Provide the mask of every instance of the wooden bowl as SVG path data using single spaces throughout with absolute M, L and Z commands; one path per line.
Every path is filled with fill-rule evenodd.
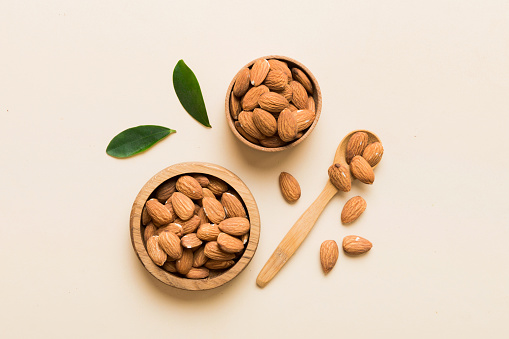
M 168 285 L 178 288 L 188 290 L 206 290 L 218 287 L 228 282 L 234 278 L 245 269 L 251 260 L 256 250 L 258 244 L 260 231 L 260 218 L 257 206 L 254 198 L 247 186 L 234 174 L 224 168 L 214 164 L 195 162 L 187 162 L 174 165 L 166 168 L 155 175 L 145 184 L 138 194 L 133 204 L 130 217 L 130 234 L 133 247 L 139 259 L 143 265 L 155 278 Z M 143 239 L 141 219 L 142 210 L 148 198 L 160 184 L 171 178 L 188 173 L 198 173 L 216 177 L 224 181 L 232 187 L 240 196 L 246 208 L 251 225 L 248 243 L 241 258 L 232 267 L 213 276 L 203 279 L 190 279 L 178 276 L 168 272 L 155 264 L 148 255 Z
M 286 150 L 296 146 L 302 142 L 311 134 L 319 120 L 322 106 L 322 97 L 319 85 L 316 79 L 306 66 L 299 62 L 289 57 L 277 55 L 270 55 L 261 58 L 267 59 L 277 59 L 286 62 L 290 69 L 294 67 L 300 68 L 307 76 L 312 83 L 314 89 L 313 96 L 315 103 L 315 119 L 310 127 L 306 131 L 303 136 L 284 146 L 271 148 L 255 144 L 247 140 L 239 133 L 235 127 L 233 119 L 230 112 L 230 96 L 238 74 L 238 71 L 237 73 L 231 82 L 228 88 L 225 101 L 225 107 L 226 119 L 232 132 L 241 142 L 250 147 L 259 150 L 267 152 L 276 152 Z M 243 68 L 250 67 L 254 64 L 254 62 L 260 58 L 257 58 L 244 66 Z

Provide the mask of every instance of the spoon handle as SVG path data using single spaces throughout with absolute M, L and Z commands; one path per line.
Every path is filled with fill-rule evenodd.
M 256 282 L 258 286 L 263 287 L 268 284 L 295 252 L 310 232 L 317 220 L 328 203 L 331 199 L 338 191 L 328 180 L 326 185 L 318 197 L 301 216 L 285 236 L 258 275 Z

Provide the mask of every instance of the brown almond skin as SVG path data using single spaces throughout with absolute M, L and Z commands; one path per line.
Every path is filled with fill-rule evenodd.
M 243 96 L 241 100 L 241 104 L 242 110 L 247 111 L 251 111 L 255 108 L 259 106 L 258 101 L 261 95 L 269 92 L 269 88 L 264 85 L 260 85 L 260 86 L 249 89 L 247 93 Z
M 151 218 L 155 226 L 159 226 L 167 224 L 171 222 L 171 215 L 167 208 L 156 199 L 151 199 L 146 202 L 146 207 L 147 211 Z
M 244 245 L 241 240 L 237 238 L 221 232 L 218 236 L 217 241 L 217 242 L 219 246 L 224 252 L 231 253 L 236 253 L 241 251 L 244 249 Z
M 275 69 L 279 70 L 283 72 L 284 72 L 288 79 L 288 84 L 292 79 L 292 75 L 291 71 L 286 63 L 286 62 L 280 60 L 274 59 L 270 59 L 268 60 L 270 67 L 270 69 L 274 70 Z
M 191 279 L 203 279 L 208 277 L 209 275 L 209 269 L 202 267 L 196 268 L 194 267 L 189 270 L 190 271 L 186 274 L 186 278 Z
M 165 263 L 167 257 L 166 253 L 162 250 L 158 241 L 158 237 L 156 236 L 151 236 L 147 241 L 147 252 L 149 256 L 156 265 L 161 266 Z
M 167 260 L 162 266 L 162 268 L 171 273 L 175 273 L 177 272 L 175 264 L 175 261 L 169 261 Z
M 212 178 L 209 178 L 209 185 L 206 187 L 216 196 L 221 196 L 224 192 L 228 191 L 228 185 L 222 180 L 214 177 L 210 177 Z
M 288 82 L 288 77 L 283 71 L 275 69 L 277 70 L 270 70 L 266 77 L 264 81 L 264 85 L 265 85 L 272 91 L 281 91 L 287 86 Z
M 298 132 L 302 131 L 306 129 L 313 124 L 313 122 L 315 118 L 315 114 L 313 111 L 306 109 L 302 110 L 297 110 L 294 114 L 296 118 L 297 122 L 297 128 Z
M 174 210 L 177 216 L 184 221 L 190 219 L 194 215 L 195 205 L 191 199 L 182 193 L 176 191 L 171 198 L 171 202 Z
M 202 241 L 198 238 L 197 237 L 196 233 L 189 233 L 181 238 L 181 244 L 183 248 L 188 249 L 193 249 L 197 248 L 202 245 Z
M 251 85 L 255 86 L 255 87 L 260 85 L 265 79 L 270 69 L 270 65 L 266 59 L 259 59 L 254 62 L 250 72 Z
M 292 81 L 290 84 L 292 91 L 293 94 L 292 101 L 297 108 L 300 109 L 306 109 L 308 102 L 308 97 L 306 89 L 302 86 L 302 84 L 296 81 Z
M 352 160 L 350 164 L 350 169 L 353 176 L 360 181 L 366 184 L 373 184 L 375 178 L 374 173 L 372 168 L 366 160 L 361 156 L 355 156 Z
M 195 232 L 200 225 L 201 224 L 201 220 L 199 216 L 197 215 L 193 215 L 193 217 L 186 221 L 180 220 L 181 219 L 176 219 L 174 223 L 180 225 L 182 228 L 182 234 L 185 235 Z
M 292 68 L 292 73 L 293 79 L 299 82 L 306 90 L 309 94 L 313 94 L 313 86 L 311 82 L 305 73 L 301 70 L 297 68 Z
M 210 259 L 204 264 L 206 268 L 213 270 L 220 270 L 228 268 L 234 265 L 236 263 L 232 260 L 216 260 Z
M 259 97 L 258 102 L 259 106 L 266 111 L 274 113 L 278 113 L 289 106 L 289 102 L 281 95 L 275 92 L 269 92 L 263 94 Z
M 170 179 L 161 184 L 155 191 L 154 194 L 157 199 L 162 203 L 165 203 L 171 196 L 176 190 L 175 186 L 176 184 L 176 179 Z
M 217 240 L 218 234 L 219 236 L 220 231 L 217 225 L 208 223 L 200 225 L 200 226 L 197 231 L 197 237 L 202 240 L 205 241 L 213 241 Z
M 241 100 L 232 93 L 231 92 L 230 101 L 230 114 L 233 120 L 237 120 L 238 119 L 238 115 L 242 110 Z
M 256 108 L 253 112 L 252 119 L 254 123 L 258 130 L 264 135 L 268 137 L 273 136 L 277 131 L 277 122 L 274 116 L 270 113 L 262 109 Z
M 200 267 L 204 265 L 209 259 L 205 256 L 204 251 L 204 245 L 199 248 L 193 253 L 193 267 Z
M 247 217 L 247 214 L 245 209 L 241 201 L 234 195 L 230 193 L 227 192 L 223 193 L 223 194 L 221 198 L 221 202 L 226 212 L 226 215 L 228 218 L 233 217 Z
M 307 109 L 315 113 L 316 113 L 316 110 L 314 98 L 311 96 L 309 96 L 308 99 Z
M 206 188 L 209 184 L 210 182 L 208 177 L 202 174 L 192 174 L 191 176 L 198 181 L 198 182 L 202 188 Z
M 329 179 L 334 186 L 339 190 L 345 192 L 349 192 L 351 189 L 351 180 L 350 171 L 344 166 L 338 163 L 337 163 L 330 166 L 328 170 Z
M 155 234 L 158 235 L 159 235 L 163 232 L 168 231 L 174 233 L 178 237 L 182 237 L 183 235 L 183 230 L 181 225 L 174 223 L 169 223 L 171 224 L 158 228 Z
M 162 250 L 167 254 L 170 259 L 176 260 L 181 257 L 183 252 L 183 248 L 181 247 L 180 238 L 172 232 L 162 232 L 159 236 L 159 244 Z
M 361 196 L 357 196 L 348 200 L 345 204 L 342 211 L 341 216 L 341 221 L 345 224 L 350 223 L 354 221 L 366 210 L 367 204 L 365 200 Z
M 260 141 L 257 139 L 248 134 L 242 127 L 242 126 L 237 120 L 234 124 L 235 127 L 237 131 L 238 131 L 240 135 L 250 142 L 254 144 L 260 144 Z
M 363 132 L 355 132 L 350 138 L 347 144 L 346 149 L 346 160 L 349 165 L 354 156 L 362 155 L 362 154 L 368 143 L 368 137 L 367 133 Z
M 244 95 L 245 95 L 249 88 L 250 84 L 250 70 L 247 68 L 243 68 L 237 75 L 235 83 L 232 91 L 235 96 L 240 97 Z
M 194 200 L 201 199 L 203 198 L 202 186 L 200 184 L 196 179 L 191 176 L 187 175 L 183 175 L 177 180 L 176 185 L 176 189 L 190 198 Z
M 380 161 L 382 157 L 384 149 L 383 148 L 382 144 L 380 142 L 376 142 L 368 145 L 363 152 L 362 155 L 370 165 L 372 167 L 376 166 Z
M 168 210 L 169 211 L 171 216 L 170 219 L 170 223 L 174 221 L 176 217 L 176 214 L 173 208 L 171 201 L 171 196 L 165 203 L 164 205 Z
M 254 113 L 250 111 L 243 111 L 239 114 L 238 119 L 238 121 L 245 132 L 255 139 L 262 139 L 265 137 L 264 135 L 258 128 L 254 121 Z
M 142 212 L 141 220 L 143 225 L 147 225 L 151 222 L 151 218 L 147 211 L 146 207 L 144 205 Z
M 277 135 L 274 136 L 265 138 L 266 139 L 260 140 L 261 145 L 265 147 L 272 148 L 281 147 L 287 144 L 285 141 L 281 140 L 281 138 Z
M 333 240 L 327 240 L 322 243 L 320 249 L 320 259 L 322 268 L 325 274 L 329 273 L 332 270 L 336 263 L 339 255 L 339 249 L 337 243 Z
M 290 174 L 286 172 L 281 172 L 279 178 L 279 182 L 281 191 L 284 198 L 289 202 L 294 202 L 299 199 L 301 195 L 301 191 L 300 186 L 297 180 Z
M 153 223 L 149 223 L 145 228 L 144 233 L 144 238 L 145 242 L 147 242 L 149 238 L 153 236 L 155 233 L 157 229 L 157 228 Z
M 291 88 L 290 85 L 287 84 L 282 90 L 275 92 L 281 95 L 286 98 L 288 102 L 291 102 L 293 97 L 293 93 Z
M 225 233 L 235 236 L 241 236 L 249 232 L 250 227 L 250 223 L 247 218 L 237 217 L 232 218 L 228 218 L 222 221 L 218 226 L 219 230 Z
M 231 260 L 235 258 L 235 255 L 232 253 L 223 252 L 216 241 L 210 241 L 212 242 L 208 242 L 205 246 L 204 252 L 207 257 L 214 260 Z
M 226 214 L 223 206 L 217 199 L 213 198 L 204 198 L 203 201 L 203 208 L 206 215 L 208 219 L 212 222 L 216 224 L 218 224 L 226 218 Z
M 177 260 L 175 264 L 177 272 L 184 275 L 186 274 L 191 270 L 193 262 L 193 251 L 190 249 L 184 249 L 181 258 Z
M 342 245 L 345 252 L 352 255 L 359 255 L 368 252 L 372 247 L 372 243 L 366 239 L 358 236 L 352 235 L 348 236 L 347 236 L 343 239 L 343 243 Z
M 295 139 L 298 132 L 297 121 L 293 112 L 288 109 L 284 109 L 280 114 L 278 120 L 278 134 L 281 139 L 286 142 L 289 142 Z

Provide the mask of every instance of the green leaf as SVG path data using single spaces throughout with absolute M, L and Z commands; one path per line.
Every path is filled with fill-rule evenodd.
M 175 133 L 176 131 L 165 127 L 153 125 L 142 125 L 136 127 L 130 128 L 123 131 L 114 137 L 107 146 L 106 153 L 112 157 L 121 158 L 127 158 L 143 151 L 151 147 L 157 142 L 172 133 Z
M 173 72 L 173 85 L 178 98 L 180 102 L 187 112 L 196 120 L 206 127 L 211 127 L 209 122 L 205 105 L 199 83 L 193 71 L 187 66 L 183 60 L 180 60 L 176 65 Z

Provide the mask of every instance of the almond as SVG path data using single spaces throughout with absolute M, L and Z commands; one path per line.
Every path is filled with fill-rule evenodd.
M 224 252 L 231 253 L 236 253 L 241 251 L 244 249 L 244 245 L 240 239 L 236 238 L 225 233 L 220 233 L 217 238 L 217 242 L 219 246 Z
M 297 180 L 290 174 L 286 172 L 281 172 L 279 178 L 279 182 L 281 191 L 284 198 L 289 202 L 294 202 L 299 199 L 301 195 L 301 191 L 300 186 Z
M 212 270 L 220 270 L 228 268 L 234 265 L 236 263 L 232 260 L 214 260 L 210 259 L 205 263 L 205 267 Z
M 367 133 L 363 132 L 355 132 L 350 138 L 347 144 L 346 149 L 346 160 L 349 165 L 354 156 L 361 155 L 368 144 L 368 137 Z
M 260 131 L 263 135 L 268 136 L 272 136 L 276 133 L 277 129 L 277 122 L 274 116 L 270 113 L 262 109 L 255 108 L 253 112 L 252 119 L 258 131 Z
M 142 224 L 143 225 L 147 225 L 151 222 L 151 218 L 147 211 L 146 207 L 144 206 L 142 210 L 141 220 Z
M 261 108 L 269 112 L 278 113 L 289 106 L 289 102 L 281 95 L 277 93 L 273 92 L 262 93 L 258 100 L 258 103 Z
M 205 255 L 209 258 L 215 260 L 231 260 L 235 258 L 235 255 L 232 253 L 228 253 L 221 250 L 217 242 L 215 241 L 211 241 L 207 243 L 206 243 L 204 251 Z
M 191 176 L 198 181 L 198 182 L 202 188 L 206 188 L 209 184 L 210 182 L 208 177 L 202 174 L 192 174 Z
M 287 63 L 276 59 L 270 59 L 268 60 L 270 67 L 270 69 L 273 70 L 278 70 L 282 71 L 286 75 L 288 79 L 287 82 L 289 83 L 292 79 L 292 75 L 291 71 L 288 66 Z
M 314 98 L 311 96 L 308 97 L 307 109 L 315 113 L 316 111 Z
M 155 191 L 154 194 L 157 199 L 162 203 L 166 202 L 175 191 L 176 180 L 174 179 L 170 179 L 161 184 Z
M 288 108 L 293 112 L 298 110 L 299 109 L 292 104 L 290 104 Z
M 260 142 L 262 145 L 262 146 L 270 148 L 280 147 L 286 145 L 286 142 L 285 142 L 277 135 L 274 136 L 265 138 L 266 139 L 260 140 Z
M 288 142 L 294 140 L 298 131 L 297 128 L 297 121 L 294 114 L 288 109 L 284 109 L 280 114 L 278 120 L 278 125 L 277 127 L 279 136 L 283 141 Z
M 190 249 L 184 249 L 181 258 L 177 260 L 175 264 L 177 272 L 181 274 L 186 274 L 191 270 L 193 262 L 193 251 Z
M 155 234 L 158 235 L 159 235 L 163 232 L 168 231 L 173 233 L 179 237 L 179 238 L 183 236 L 183 230 L 181 224 L 171 223 L 169 225 L 162 227 L 157 230 Z
M 228 191 L 228 186 L 223 180 L 213 177 L 209 179 L 209 184 L 207 187 L 213 194 L 217 196 L 221 196 L 224 192 Z
M 372 168 L 366 160 L 361 156 L 355 156 L 352 160 L 350 164 L 350 168 L 352 175 L 360 181 L 366 184 L 373 184 L 374 180 L 375 180 L 374 173 Z
M 250 111 L 243 111 L 238 115 L 239 122 L 246 133 L 256 139 L 262 139 L 265 137 L 264 136 L 255 124 L 254 121 L 254 113 Z
M 208 223 L 207 223 L 200 225 L 197 231 L 197 237 L 202 240 L 205 241 L 213 241 L 217 240 L 218 234 L 219 236 L 220 231 L 217 225 Z
M 297 68 L 292 68 L 291 72 L 292 72 L 293 79 L 294 79 L 300 83 L 305 89 L 308 93 L 312 94 L 313 92 L 313 86 L 311 82 L 305 73 L 301 70 Z
M 366 210 L 367 204 L 365 200 L 361 196 L 357 196 L 348 200 L 344 206 L 341 215 L 341 220 L 344 224 L 353 222 Z
M 171 201 L 171 196 L 165 203 L 164 205 L 166 208 L 170 213 L 170 223 L 174 221 L 176 217 L 176 214 L 173 208 Z
M 346 253 L 356 255 L 365 253 L 369 251 L 372 247 L 372 243 L 366 239 L 363 238 L 358 236 L 352 235 L 350 236 L 346 236 L 343 240 L 343 249 Z
M 204 265 L 208 260 L 204 253 L 204 246 L 202 246 L 195 251 L 194 250 L 193 257 L 193 267 L 200 267 Z
M 239 217 L 234 217 L 232 218 L 228 218 L 222 221 L 218 226 L 219 230 L 230 235 L 237 236 L 241 236 L 249 232 L 250 226 L 249 220 L 247 218 Z
M 310 110 L 305 109 L 303 110 L 297 110 L 294 114 L 297 121 L 297 129 L 299 132 L 304 130 L 310 126 L 311 126 L 315 118 L 315 114 L 314 112 Z
M 293 93 L 291 88 L 288 84 L 281 90 L 275 92 L 283 96 L 288 102 L 292 101 L 293 95 Z
M 171 273 L 175 273 L 177 272 L 175 264 L 175 261 L 169 261 L 167 260 L 162 266 L 162 268 Z
M 157 236 L 153 236 L 148 239 L 147 244 L 147 252 L 149 256 L 156 265 L 161 266 L 165 263 L 167 257 L 166 253 L 162 250 L 158 241 L 158 237 Z
M 325 274 L 329 273 L 332 270 L 336 263 L 339 255 L 339 251 L 337 243 L 333 240 L 327 240 L 322 243 L 320 249 L 320 259 L 322 268 Z
M 224 192 L 221 198 L 221 202 L 225 210 L 227 218 L 228 217 L 247 217 L 247 214 L 243 205 L 241 201 L 234 195 L 230 193 L 226 192 L 225 194 Z
M 373 167 L 377 165 L 380 161 L 382 157 L 383 153 L 383 147 L 381 143 L 380 142 L 376 142 L 368 145 L 364 150 L 362 154 L 362 157 L 366 159 L 366 160 L 372 168 Z
M 182 255 L 183 250 L 180 243 L 180 238 L 172 232 L 165 232 L 160 233 L 159 237 L 159 244 L 161 248 L 171 259 L 175 260 L 179 259 Z
M 244 68 L 237 74 L 234 86 L 232 91 L 235 96 L 240 97 L 244 95 L 245 95 L 249 88 L 250 84 L 250 71 L 248 68 Z
M 238 115 L 242 110 L 241 100 L 238 98 L 232 93 L 231 92 L 230 101 L 230 114 L 232 118 L 232 119 L 237 120 L 238 116 Z
M 149 238 L 153 236 L 156 233 L 157 229 L 154 225 L 153 223 L 149 223 L 145 228 L 144 233 L 144 238 L 145 242 L 147 242 Z
M 212 198 L 216 198 L 215 194 L 207 187 L 205 187 L 204 189 L 203 187 L 203 193 L 205 199 L 207 197 Z M 217 190 L 220 191 L 222 190 Z
M 260 85 L 260 86 L 249 89 L 247 93 L 242 97 L 241 102 L 242 109 L 245 111 L 250 111 L 259 106 L 258 101 L 260 96 L 265 93 L 269 92 L 269 88 L 264 85 Z
M 171 198 L 171 202 L 174 210 L 177 216 L 184 221 L 190 219 L 194 214 L 195 205 L 191 199 L 182 193 L 176 191 Z
M 209 269 L 208 269 L 204 267 L 194 268 L 194 267 L 189 270 L 190 271 L 186 274 L 186 278 L 193 279 L 203 279 L 208 277 L 209 275 Z
M 216 199 L 214 198 L 204 198 L 203 201 L 203 208 L 206 215 L 209 220 L 214 223 L 217 224 L 224 220 L 226 216 L 225 211 L 222 204 Z
M 194 178 L 188 175 L 184 175 L 179 177 L 176 183 L 176 189 L 190 198 L 195 200 L 198 199 L 202 199 L 203 197 L 202 187 L 198 181 Z
M 287 86 L 288 82 L 288 78 L 286 74 L 282 71 L 280 70 L 270 70 L 266 77 L 264 81 L 264 85 L 266 85 L 270 90 L 275 91 L 281 91 Z
M 159 226 L 167 224 L 171 222 L 171 215 L 168 209 L 163 205 L 156 199 L 151 199 L 146 202 L 146 207 L 147 211 L 151 218 L 155 226 Z
M 258 144 L 260 143 L 258 139 L 254 138 L 250 135 L 242 128 L 241 124 L 237 121 L 234 124 L 237 131 L 246 139 L 250 142 L 254 144 Z
M 175 223 L 180 225 L 182 227 L 182 231 L 184 235 L 195 232 L 200 225 L 201 224 L 201 220 L 199 216 L 197 215 L 193 215 L 193 217 L 186 221 L 180 220 L 179 219 L 175 220 Z
M 251 84 L 254 86 L 259 86 L 265 79 L 270 69 L 270 65 L 268 61 L 265 59 L 259 59 L 254 62 L 250 72 L 250 76 Z
M 297 108 L 300 109 L 307 109 L 308 97 L 306 90 L 300 83 L 296 81 L 292 81 L 290 84 L 292 91 L 293 95 L 292 97 L 292 101 Z
M 351 190 L 351 182 L 350 171 L 344 166 L 338 163 L 337 163 L 330 166 L 328 170 L 329 179 L 334 186 L 340 191 L 347 192 Z
M 194 249 L 200 246 L 201 246 L 202 242 L 197 236 L 196 233 L 189 233 L 191 234 L 184 235 L 181 239 L 181 245 L 186 249 Z
M 203 208 L 201 208 L 196 215 L 200 218 L 200 225 L 202 224 L 209 223 L 209 219 L 206 216 L 205 212 L 204 212 Z

